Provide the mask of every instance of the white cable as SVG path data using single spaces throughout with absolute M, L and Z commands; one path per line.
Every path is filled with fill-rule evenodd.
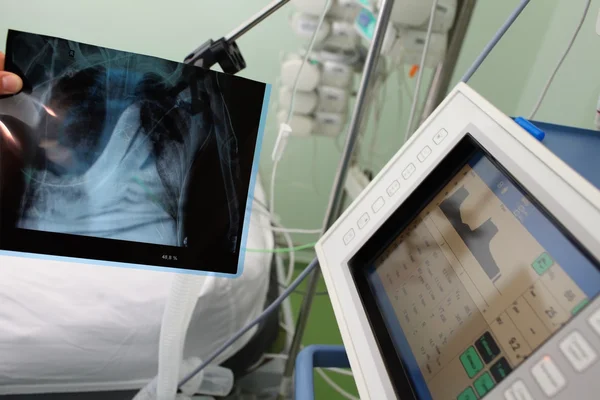
M 275 220 L 272 219 L 272 215 L 269 209 L 263 205 L 259 203 L 255 203 L 257 206 L 257 211 L 268 217 L 270 222 L 279 225 L 277 226 L 261 226 L 262 228 L 271 230 L 272 232 L 283 233 L 308 234 L 321 234 L 323 229 L 310 229 L 292 228 L 288 228 L 284 227 Z
M 270 183 L 269 190 L 270 188 L 270 197 L 268 207 L 269 205 L 271 215 L 271 219 L 272 221 L 276 221 L 277 220 L 275 210 L 275 185 L 277 169 L 279 164 L 279 160 L 275 160 L 272 167 Z
M 292 280 L 295 267 L 295 250 L 291 250 L 287 253 L 288 255 L 288 271 L 287 275 L 285 279 L 281 284 L 288 288 Z M 290 234 L 286 232 L 283 232 L 284 239 L 288 248 L 288 249 L 293 249 L 294 245 L 292 240 Z M 282 225 L 277 225 L 280 227 Z
M 314 191 L 317 196 L 320 196 L 320 193 L 317 181 L 317 166 L 318 150 L 318 146 L 317 139 L 314 135 L 312 138 L 313 146 L 311 168 L 311 177 L 313 188 Z
M 295 104 L 295 99 L 299 81 L 304 67 L 308 62 L 309 58 L 326 15 L 330 7 L 331 0 L 327 0 L 316 28 L 313 34 L 302 63 L 299 68 L 293 84 L 290 102 L 286 123 L 282 127 L 287 126 L 288 130 L 292 118 Z M 269 206 L 271 210 L 273 220 L 276 220 L 275 205 L 275 186 L 277 169 L 279 161 L 282 155 L 283 149 L 280 149 L 278 155 L 274 160 L 270 184 L 270 202 Z M 278 142 L 284 130 L 280 129 L 278 137 Z
M 292 118 L 295 102 L 295 97 L 297 90 L 298 85 L 302 71 L 307 62 L 309 58 L 319 33 L 322 25 L 325 19 L 327 13 L 330 8 L 330 4 L 332 0 L 327 0 L 325 4 L 316 28 L 313 34 L 302 63 L 295 78 L 294 84 L 293 84 L 290 102 L 290 105 L 286 122 L 289 125 Z
M 324 372 L 321 368 L 316 368 L 317 373 L 321 376 L 330 387 L 344 397 L 351 400 L 360 400 L 355 397 L 343 389 L 338 385 L 328 376 Z M 353 378 L 351 371 L 347 371 L 342 369 L 334 368 L 329 369 L 333 372 L 338 373 L 345 375 L 352 376 Z M 293 335 L 295 334 L 294 330 L 286 325 L 282 322 L 279 323 L 280 327 L 285 330 L 289 334 Z M 274 358 L 283 358 L 287 359 L 288 356 L 284 354 L 283 357 L 278 356 Z M 302 344 L 299 348 L 305 348 Z
M 411 100 L 414 98 L 414 92 L 411 88 L 407 80 L 405 68 L 402 65 L 400 69 L 399 80 L 399 81 L 402 86 L 407 97 Z
M 353 377 L 353 373 L 351 371 L 343 369 L 337 368 L 325 368 L 329 371 L 333 372 L 337 374 Z
M 262 355 L 265 358 L 282 359 L 287 360 L 288 356 L 285 354 L 267 353 L 266 353 Z
M 286 233 L 305 234 L 320 234 L 322 233 L 322 229 L 303 229 L 276 227 L 270 227 L 271 230 L 275 232 L 282 233 Z
M 308 229 L 292 228 L 288 228 L 284 227 L 276 221 L 270 220 L 271 222 L 278 226 L 268 225 L 261 225 L 261 228 L 268 230 L 270 230 L 275 233 L 286 233 L 299 234 L 314 235 L 323 233 L 321 229 Z M 270 212 L 258 209 L 257 211 L 262 213 L 270 218 L 271 216 Z
M 279 164 L 279 160 L 277 158 L 274 162 L 272 171 L 271 175 L 270 188 L 270 198 L 269 202 L 271 223 L 277 228 L 281 229 L 286 229 L 279 224 L 275 211 L 275 182 L 278 164 Z M 292 250 L 288 252 L 289 263 L 288 266 L 288 273 L 286 277 L 284 282 L 279 282 L 287 287 L 291 283 L 295 266 L 295 251 Z M 284 230 L 281 231 L 288 249 L 293 249 L 294 245 L 292 240 L 290 234 Z
M 378 93 L 374 98 L 374 124 L 372 137 L 371 142 L 369 147 L 367 164 L 371 170 L 371 171 L 375 171 L 374 156 L 379 156 L 376 152 L 379 136 L 380 124 L 386 97 L 387 97 L 387 87 L 386 83 L 389 76 L 385 76 L 377 88 Z
M 423 74 L 425 68 L 425 64 L 429 50 L 429 46 L 431 37 L 433 32 L 433 26 L 437 7 L 439 0 L 434 0 L 431 10 L 426 38 L 419 67 L 419 71 L 412 105 L 406 133 L 404 137 L 409 138 L 412 133 L 412 128 L 416 114 L 419 99 L 422 80 Z
M 336 383 L 320 368 L 316 368 L 316 371 L 329 386 L 341 395 L 347 399 L 352 400 L 360 400 L 360 399 L 347 392 Z
M 271 196 L 270 203 L 271 210 L 266 210 L 265 207 L 258 207 L 258 209 L 269 216 L 271 222 L 274 226 L 265 227 L 266 229 L 270 229 L 274 232 L 282 233 L 288 249 L 294 249 L 294 244 L 288 231 L 296 231 L 293 229 L 287 229 L 278 222 L 273 210 L 274 198 L 274 192 L 273 188 L 277 165 L 279 161 L 275 161 L 273 167 L 271 178 Z M 291 250 L 287 253 L 289 258 L 288 271 L 284 281 L 279 283 L 287 287 L 292 282 L 295 265 L 295 250 Z M 302 232 L 295 232 L 300 233 Z
M 570 41 L 567 48 L 561 57 L 553 72 L 547 82 L 532 112 L 529 117 L 529 119 L 533 119 L 539 110 L 550 87 L 554 79 L 557 74 L 570 51 L 579 33 L 588 14 L 591 4 L 591 0 L 587 0 L 586 3 L 583 14 L 580 21 L 577 26 L 573 36 Z
M 344 397 L 351 400 L 360 400 L 348 392 L 347 392 L 342 388 L 325 373 L 325 370 L 335 373 L 351 377 L 353 377 L 352 372 L 337 368 L 316 368 L 317 372 L 332 389 L 337 392 Z M 287 360 L 288 356 L 285 354 L 277 354 L 267 353 L 263 355 L 264 358 L 279 359 Z
M 331 372 L 342 375 L 353 377 L 353 376 L 352 372 L 344 369 L 338 368 L 322 368 L 324 369 Z M 287 360 L 289 355 L 285 354 L 270 353 L 266 353 L 262 355 L 264 358 L 281 359 Z M 300 346 L 303 347 L 305 346 Z
M 279 326 L 283 329 L 289 334 L 293 335 L 295 334 L 294 329 L 291 328 L 286 325 L 282 322 L 280 322 Z

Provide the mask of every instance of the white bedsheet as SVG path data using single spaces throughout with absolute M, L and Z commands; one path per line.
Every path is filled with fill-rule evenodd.
M 33 393 L 130 389 L 140 388 L 157 374 L 158 344 L 161 318 L 173 274 L 124 268 L 31 260 L 31 259 L 0 256 L 0 394 Z M 263 310 L 266 296 L 271 258 L 270 253 L 246 253 L 243 275 L 236 279 L 206 277 L 209 281 L 199 299 L 187 336 L 185 356 L 205 357 Z M 273 248 L 273 235 L 267 228 L 269 219 L 257 210 L 260 206 L 254 204 L 247 248 Z M 245 345 L 252 336 L 253 330 L 222 356 L 221 361 L 228 358 Z M 254 196 L 264 203 L 266 198 L 258 179 Z

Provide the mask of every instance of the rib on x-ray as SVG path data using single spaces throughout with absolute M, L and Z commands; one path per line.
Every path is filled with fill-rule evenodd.
M 15 177 L 8 179 L 6 171 L 2 173 L 3 213 L 0 248 L 85 258 L 236 273 L 249 188 L 265 90 L 264 84 L 161 59 L 32 34 L 9 31 L 6 68 L 22 76 L 26 87 L 19 95 L 0 100 L 0 121 L 21 148 L 12 165 L 2 165 L 2 169 L 11 170 Z M 11 143 L 5 139 L 2 143 L 6 154 Z M 48 241 L 55 244 L 35 244 L 30 241 Z M 29 244 L 17 244 L 17 237 Z

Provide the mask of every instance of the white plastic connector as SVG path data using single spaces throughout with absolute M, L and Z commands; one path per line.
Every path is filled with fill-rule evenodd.
M 289 137 L 292 132 L 292 128 L 288 124 L 282 123 L 280 127 L 278 135 L 272 154 L 272 159 L 274 162 L 278 162 L 282 159 Z

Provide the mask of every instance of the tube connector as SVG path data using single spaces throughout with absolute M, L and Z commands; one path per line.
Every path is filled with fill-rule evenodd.
M 275 162 L 279 162 L 283 156 L 289 137 L 292 133 L 292 129 L 291 126 L 285 123 L 281 123 L 278 135 L 272 154 L 272 160 Z

